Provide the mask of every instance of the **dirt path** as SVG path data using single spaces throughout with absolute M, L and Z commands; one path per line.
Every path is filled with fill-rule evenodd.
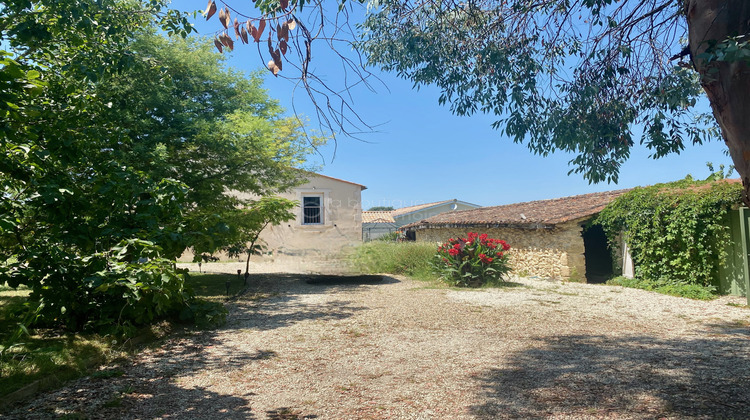
M 750 309 L 726 305 L 733 299 L 699 302 L 617 287 L 570 284 L 523 279 L 504 289 L 456 291 L 402 278 L 385 277 L 379 282 L 335 281 L 329 277 L 279 274 L 253 276 L 253 291 L 230 305 L 230 323 L 221 330 L 175 337 L 161 348 L 146 350 L 126 366 L 104 368 L 112 378 L 85 378 L 18 408 L 9 418 L 279 418 L 360 419 L 565 418 L 750 418 Z

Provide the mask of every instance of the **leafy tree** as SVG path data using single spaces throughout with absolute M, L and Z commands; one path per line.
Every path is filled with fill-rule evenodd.
M 193 42 L 156 36 L 154 27 L 186 37 L 191 30 L 184 14 L 165 9 L 161 1 L 79 0 L 4 1 L 0 10 L 0 39 L 5 50 L 0 52 L 0 147 L 4 153 L 0 157 L 0 282 L 31 287 L 32 316 L 38 324 L 63 325 L 70 329 L 118 327 L 123 330 L 178 311 L 196 318 L 191 292 L 183 287 L 185 273 L 174 269 L 173 260 L 188 246 L 199 243 L 213 230 L 228 229 L 228 216 L 248 201 L 225 193 L 230 189 L 266 196 L 296 183 L 297 173 L 289 168 L 301 165 L 309 146 L 296 119 L 283 118 L 278 103 L 269 99 L 257 76 L 246 77 L 222 66 L 224 58 Z
M 305 135 L 301 121 L 293 117 L 284 117 L 278 102 L 269 98 L 259 74 L 245 75 L 224 66 L 225 56 L 211 51 L 210 45 L 192 39 L 166 38 L 150 33 L 137 38 L 132 47 L 138 59 L 138 67 L 129 72 L 129 78 L 119 77 L 100 84 L 100 95 L 113 104 L 111 117 L 121 126 L 129 127 L 138 139 L 129 146 L 116 149 L 118 160 L 157 179 L 174 179 L 186 186 L 181 225 L 169 232 L 160 233 L 158 240 L 169 253 L 168 258 L 177 258 L 186 247 L 193 247 L 197 258 L 203 253 L 212 253 L 237 245 L 234 233 L 242 224 L 243 207 L 251 208 L 250 214 L 267 211 L 273 220 L 277 219 L 274 208 L 266 206 L 257 207 L 255 197 L 271 195 L 297 184 L 301 179 L 301 172 L 291 169 L 304 166 L 306 156 L 326 139 Z M 244 194 L 227 194 L 228 190 Z
M 155 179 L 110 157 L 114 149 L 129 142 L 127 129 L 104 117 L 111 113 L 111 104 L 98 98 L 97 83 L 122 73 L 134 60 L 129 48 L 134 33 L 154 25 L 186 35 L 190 29 L 184 15 L 163 9 L 161 1 L 67 1 L 5 1 L 0 9 L 0 38 L 2 42 L 0 80 L 3 86 L 0 104 L 0 149 L 0 186 L 4 198 L 0 204 L 0 280 L 15 286 L 25 284 L 32 288 L 33 313 L 39 322 L 63 324 L 72 329 L 138 322 L 176 310 L 190 298 L 182 289 L 182 279 L 169 262 L 160 257 L 161 248 L 142 233 L 180 217 L 185 187 L 173 179 Z M 150 258 L 148 266 L 127 266 L 140 258 Z M 148 311 L 127 310 L 147 306 Z M 127 314 L 137 314 L 137 318 L 127 318 Z
M 394 207 L 390 206 L 374 206 L 376 207 L 372 207 L 366 211 L 390 211 L 394 210 Z
M 231 217 L 230 228 L 226 232 L 227 237 L 223 241 L 226 245 L 220 249 L 231 256 L 246 255 L 245 275 L 249 274 L 249 263 L 252 255 L 262 254 L 263 246 L 259 241 L 260 234 L 268 225 L 274 225 L 294 219 L 295 215 L 292 211 L 299 203 L 295 201 L 272 196 L 270 197 L 263 197 L 246 207 L 237 209 L 234 213 L 227 216 Z
M 400 0 L 371 1 L 355 48 L 366 55 L 370 64 L 395 72 L 419 86 L 431 84 L 441 88 L 440 102 L 448 104 L 453 112 L 462 116 L 480 112 L 498 116 L 494 126 L 542 156 L 560 150 L 574 153 L 571 172 L 580 173 L 591 182 L 617 182 L 620 165 L 626 160 L 637 141 L 647 145 L 655 158 L 682 151 L 687 143 L 700 144 L 721 133 L 745 186 L 744 201 L 750 205 L 750 124 L 746 112 L 750 89 L 749 64 L 750 56 L 750 3 L 744 0 L 483 0 L 472 1 L 434 0 L 415 2 Z M 322 8 L 324 2 L 303 3 L 272 0 L 256 3 L 263 18 L 274 23 L 297 17 L 302 8 Z M 307 49 L 301 49 L 296 62 L 288 56 L 270 55 L 275 64 L 282 59 L 302 68 L 302 81 L 308 81 L 307 66 L 313 30 L 292 35 L 303 40 Z M 714 116 L 698 113 L 696 106 L 704 94 L 709 100 Z M 308 25 L 318 24 L 316 29 L 345 26 L 337 20 L 309 20 Z M 269 54 L 275 49 L 269 37 Z M 339 10 L 348 10 L 342 0 Z M 339 12 L 343 21 L 349 15 Z

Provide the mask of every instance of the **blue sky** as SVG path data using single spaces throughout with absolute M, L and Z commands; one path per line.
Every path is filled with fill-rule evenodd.
M 546 157 L 534 155 L 523 145 L 516 144 L 491 128 L 492 118 L 482 115 L 467 117 L 453 116 L 447 107 L 438 105 L 439 92 L 433 88 L 412 89 L 411 83 L 390 74 L 371 69 L 383 83 L 375 83 L 376 93 L 361 88 L 352 91 L 352 103 L 358 114 L 371 125 L 377 125 L 376 132 L 360 135 L 358 139 L 338 136 L 335 153 L 333 143 L 321 149 L 320 156 L 312 156 L 311 161 L 324 165 L 321 173 L 368 186 L 362 195 L 363 208 L 379 205 L 406 206 L 455 198 L 472 203 L 487 206 L 597 192 L 672 181 L 683 178 L 688 174 L 702 179 L 710 175 L 705 162 L 729 165 L 732 161 L 723 152 L 726 146 L 719 140 L 702 146 L 688 147 L 682 153 L 657 160 L 648 158 L 649 150 L 637 145 L 621 169 L 619 184 L 590 184 L 578 174 L 566 175 L 571 168 L 566 163 L 573 157 L 559 152 Z M 304 92 L 294 92 L 294 83 L 274 76 L 266 70 L 266 89 L 291 113 L 293 96 L 296 111 L 308 115 L 315 125 L 314 108 Z M 254 45 L 237 44 L 234 52 L 229 54 L 231 66 L 249 72 L 263 67 Z M 339 75 L 340 62 L 325 52 L 322 44 L 313 49 L 313 64 L 317 74 L 326 75 L 334 83 Z M 199 16 L 195 23 L 200 35 L 212 35 L 221 27 L 216 16 L 208 24 Z M 177 0 L 171 6 L 187 11 L 205 9 L 205 0 Z M 249 2 L 234 1 L 237 7 L 252 8 Z

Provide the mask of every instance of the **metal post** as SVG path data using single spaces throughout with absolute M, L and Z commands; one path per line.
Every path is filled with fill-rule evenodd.
M 740 207 L 739 211 L 740 219 L 741 237 L 743 261 L 743 272 L 745 287 L 745 292 L 748 306 L 750 306 L 750 269 L 748 259 L 750 256 L 748 252 L 748 241 L 750 240 L 749 236 L 747 219 L 748 215 L 748 208 L 744 207 Z

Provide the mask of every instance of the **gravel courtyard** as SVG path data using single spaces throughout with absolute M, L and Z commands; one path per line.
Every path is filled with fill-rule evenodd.
M 744 304 L 744 299 L 730 298 L 701 302 L 619 287 L 565 283 L 535 279 L 516 279 L 504 289 L 454 290 L 401 277 L 363 278 L 340 278 L 324 275 L 274 273 L 252 275 L 250 291 L 229 304 L 229 322 L 222 330 L 178 335 L 161 348 L 145 350 L 126 365 L 101 369 L 120 369 L 120 375 L 83 378 L 29 402 L 10 414 L 8 418 L 206 418 L 345 419 L 644 418 L 750 418 L 750 309 L 729 304 Z

